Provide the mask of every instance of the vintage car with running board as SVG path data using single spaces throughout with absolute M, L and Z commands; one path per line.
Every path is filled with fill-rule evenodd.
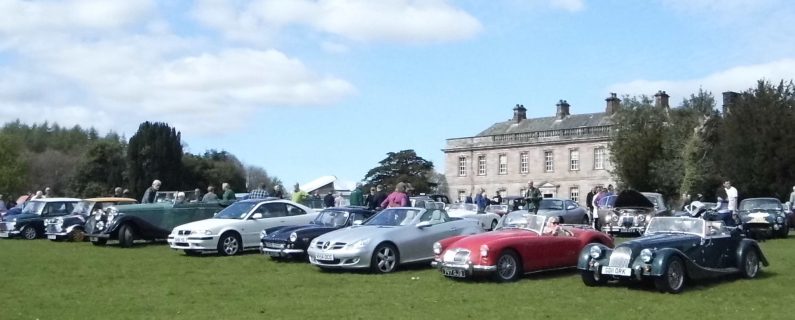
M 88 218 L 97 212 L 116 205 L 136 204 L 137 200 L 129 198 L 121 198 L 109 197 L 107 198 L 92 198 L 83 200 L 76 204 L 71 214 L 45 220 L 47 238 L 52 241 L 69 240 L 80 242 L 85 239 L 84 225 Z

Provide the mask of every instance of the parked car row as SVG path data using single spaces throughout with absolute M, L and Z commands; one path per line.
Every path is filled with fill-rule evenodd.
M 105 245 L 109 240 L 118 241 L 120 247 L 129 247 L 137 240 L 165 239 L 172 249 L 183 251 L 188 256 L 215 253 L 222 256 L 234 255 L 246 250 L 257 250 L 271 259 L 302 259 L 322 269 L 365 269 L 375 273 L 391 273 L 406 264 L 428 263 L 445 277 L 457 279 L 489 277 L 498 282 L 516 281 L 525 274 L 558 269 L 578 269 L 585 286 L 598 286 L 614 280 L 629 281 L 651 280 L 661 292 L 677 293 L 682 291 L 687 281 L 731 274 L 754 278 L 769 263 L 755 240 L 744 237 L 743 229 L 726 227 L 722 222 L 686 216 L 663 216 L 645 194 L 628 192 L 620 194 L 615 203 L 618 210 L 637 209 L 630 223 L 625 217 L 630 211 L 614 211 L 604 222 L 614 222 L 613 216 L 618 216 L 619 224 L 605 226 L 624 228 L 643 228 L 642 237 L 616 245 L 611 234 L 589 227 L 587 214 L 560 199 L 551 199 L 535 213 L 524 210 L 507 210 L 499 205 L 484 212 L 469 210 L 466 206 L 445 208 L 445 203 L 424 199 L 413 203 L 422 207 L 387 208 L 378 212 L 362 207 L 325 208 L 319 212 L 292 201 L 273 198 L 244 200 L 233 202 L 182 202 L 178 199 L 150 204 L 134 204 L 134 199 L 112 198 L 78 199 L 56 198 L 33 202 L 11 220 L 0 222 L 0 236 L 32 238 L 46 234 L 51 240 L 89 238 L 94 245 Z M 774 207 L 765 201 L 748 203 L 748 216 Z M 747 223 L 774 216 L 772 222 L 781 224 L 779 213 L 770 211 L 769 216 L 753 215 Z

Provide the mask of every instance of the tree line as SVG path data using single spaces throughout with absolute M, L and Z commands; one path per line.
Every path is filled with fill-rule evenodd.
M 724 108 L 717 109 L 713 93 L 702 90 L 683 100 L 679 107 L 671 108 L 656 106 L 649 96 L 625 97 L 621 108 L 614 116 L 614 129 L 611 139 L 611 160 L 614 166 L 613 173 L 622 187 L 646 191 L 657 191 L 672 199 L 678 199 L 686 194 L 692 196 L 701 194 L 708 200 L 714 200 L 723 181 L 729 180 L 739 190 L 741 198 L 754 197 L 774 197 L 786 200 L 795 182 L 795 132 L 792 127 L 795 122 L 795 87 L 792 81 L 775 83 L 760 79 L 757 85 L 742 92 L 724 94 Z
M 272 177 L 262 168 L 255 166 L 245 166 L 233 155 L 227 151 L 209 150 L 200 154 L 184 152 L 180 132 L 166 123 L 148 122 L 141 123 L 136 133 L 129 140 L 112 131 L 101 137 L 94 128 L 85 129 L 77 125 L 70 128 L 48 123 L 27 125 L 18 120 L 5 124 L 0 130 L 0 194 L 6 194 L 9 198 L 50 187 L 57 195 L 83 198 L 110 195 L 115 187 L 128 188 L 134 197 L 139 198 L 155 178 L 164 182 L 160 190 L 192 190 L 199 187 L 203 191 L 212 184 L 218 188 L 222 182 L 227 182 L 238 192 L 264 184 L 270 189 L 282 182 L 276 177 Z

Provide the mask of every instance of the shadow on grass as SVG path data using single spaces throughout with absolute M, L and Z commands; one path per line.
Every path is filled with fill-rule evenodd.
M 724 276 L 720 277 L 694 280 L 690 279 L 686 280 L 684 290 L 681 294 L 685 294 L 689 291 L 699 291 L 712 290 L 714 287 L 737 281 L 744 281 L 749 280 L 753 281 L 761 279 L 767 279 L 776 277 L 778 273 L 766 271 L 767 272 L 760 272 L 755 279 L 747 279 L 738 274 Z M 645 278 L 641 281 L 635 281 L 625 280 L 611 281 L 604 285 L 604 287 L 625 288 L 628 290 L 633 290 L 653 292 L 657 292 L 653 278 Z

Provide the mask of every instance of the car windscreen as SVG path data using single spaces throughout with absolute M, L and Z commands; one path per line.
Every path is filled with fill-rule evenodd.
M 526 211 L 515 211 L 504 216 L 500 221 L 497 229 L 510 229 L 514 228 L 530 230 L 540 234 L 541 230 L 543 229 L 546 216 L 532 214 Z
M 774 199 L 747 199 L 742 201 L 740 205 L 739 210 L 780 210 L 781 208 L 780 202 Z
M 542 199 L 540 203 L 539 208 L 541 210 L 545 209 L 550 210 L 562 210 L 563 208 L 563 202 L 564 201 L 560 200 Z
M 328 209 L 320 212 L 318 216 L 313 220 L 312 224 L 335 228 L 345 226 L 347 222 L 350 215 L 349 213 L 344 211 L 338 210 L 328 210 Z
M 418 209 L 396 208 L 389 208 L 380 212 L 368 221 L 364 223 L 364 225 L 385 226 L 399 226 L 406 225 L 412 222 L 416 216 L 422 211 Z
M 88 201 L 79 201 L 74 207 L 71 213 L 72 214 L 78 214 L 86 216 L 87 216 L 91 213 L 88 212 L 91 206 L 92 202 Z
M 22 213 L 24 214 L 40 214 L 42 210 L 46 204 L 46 202 L 40 201 L 31 201 L 27 203 L 23 206 Z
M 468 203 L 454 203 L 456 204 L 451 204 L 448 210 L 459 210 L 476 211 L 478 210 L 477 205 Z
M 221 211 L 216 214 L 213 218 L 220 219 L 243 219 L 249 212 L 257 203 L 255 202 L 236 202 L 231 204 Z

